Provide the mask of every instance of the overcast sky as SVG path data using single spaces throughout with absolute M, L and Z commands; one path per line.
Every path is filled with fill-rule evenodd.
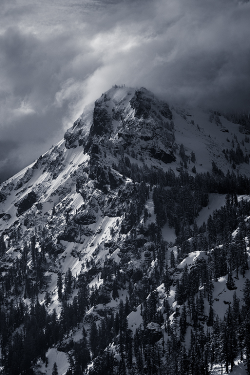
M 220 108 L 224 110 L 249 112 L 250 104 L 250 45 L 249 38 L 250 2 L 233 0 L 66 0 L 1 0 L 0 31 L 0 182 L 9 177 L 34 160 L 63 137 L 64 132 L 82 112 L 85 105 L 96 99 L 114 84 L 124 84 L 137 87 L 144 86 L 168 101 L 192 105 L 201 105 L 208 108 Z

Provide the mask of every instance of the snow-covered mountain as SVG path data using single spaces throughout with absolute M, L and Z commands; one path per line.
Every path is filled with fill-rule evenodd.
M 0 185 L 1 322 L 0 323 L 2 374 L 42 373 L 77 374 L 155 374 L 214 374 L 239 361 L 238 369 L 243 366 L 242 360 L 250 364 L 250 351 L 246 339 L 249 334 L 247 309 L 249 304 L 246 280 L 250 275 L 249 267 L 250 207 L 249 129 L 243 124 L 236 124 L 235 117 L 201 109 L 180 109 L 160 100 L 144 88 L 137 89 L 115 86 L 85 110 L 81 116 L 65 134 L 64 139 L 26 168 Z

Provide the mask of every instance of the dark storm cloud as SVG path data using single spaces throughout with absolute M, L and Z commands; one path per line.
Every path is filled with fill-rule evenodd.
M 0 140 L 0 183 L 4 181 L 4 180 L 18 171 L 14 165 L 19 164 L 18 158 L 17 157 L 13 155 L 13 150 L 17 148 L 18 144 L 16 142 L 10 141 L 6 141 L 2 142 Z
M 0 92 L 0 141 L 6 145 L 4 155 L 0 150 L 0 181 L 16 172 L 29 163 L 62 137 L 65 128 L 74 118 L 74 110 L 83 93 L 78 81 L 82 82 L 83 78 L 94 71 L 97 65 L 94 60 L 88 57 L 88 45 L 85 49 L 85 61 L 78 62 L 78 54 L 79 46 L 71 41 L 72 36 L 65 32 L 61 32 L 46 40 L 42 40 L 36 35 L 22 31 L 18 28 L 11 27 L 7 29 L 0 37 L 0 64 L 2 69 Z
M 87 0 L 82 2 L 61 0 L 60 2 L 23 0 L 10 2 L 4 1 L 2 5 L 2 15 L 0 29 L 0 144 L 5 144 L 4 153 L 0 152 L 0 173 L 6 177 L 32 161 L 62 137 L 64 131 L 82 112 L 84 105 L 95 99 L 114 84 L 124 83 L 131 86 L 145 86 L 167 100 L 187 104 L 230 110 L 249 111 L 250 75 L 249 23 L 250 15 L 250 3 L 240 2 L 233 0 L 118 0 L 95 1 Z
M 233 1 L 213 0 L 205 1 L 191 0 L 159 1 L 149 2 L 147 6 L 140 2 L 134 2 L 131 14 L 126 7 L 124 19 L 120 11 L 116 16 L 116 22 L 110 29 L 100 35 L 95 41 L 95 46 L 101 50 L 105 47 L 106 53 L 103 57 L 103 63 L 87 81 L 89 95 L 88 100 L 93 99 L 100 93 L 100 87 L 104 91 L 110 87 L 111 83 L 119 82 L 134 86 L 145 86 L 167 99 L 190 104 L 230 110 L 249 111 L 250 73 L 250 51 L 248 42 L 250 11 L 250 4 Z

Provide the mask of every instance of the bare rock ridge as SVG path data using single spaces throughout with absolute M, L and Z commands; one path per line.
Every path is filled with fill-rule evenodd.
M 250 372 L 249 323 L 248 313 L 250 306 L 249 290 L 250 216 L 250 142 L 246 117 L 235 117 L 195 108 L 177 108 L 159 99 L 145 88 L 136 89 L 122 86 L 114 86 L 100 97 L 93 105 L 85 108 L 83 113 L 65 133 L 63 139 L 30 165 L 0 185 L 0 374 L 8 375 L 31 374 L 90 375 L 217 374 L 231 369 Z

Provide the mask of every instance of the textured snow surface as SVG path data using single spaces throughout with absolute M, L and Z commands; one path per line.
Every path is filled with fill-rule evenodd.
M 230 371 L 230 374 L 235 375 L 247 375 L 247 372 L 246 367 L 243 362 L 239 361 L 235 361 L 236 364 L 235 365 L 232 371 Z M 225 367 L 224 365 L 222 368 L 218 365 L 215 365 L 211 371 L 211 375 L 223 375 L 227 374 Z
M 60 375 L 64 375 L 67 371 L 69 367 L 68 357 L 66 353 L 59 351 L 55 348 L 52 348 L 47 351 L 46 356 L 48 359 L 48 363 L 47 368 L 43 363 L 39 369 L 40 370 L 42 374 L 46 374 L 51 375 L 52 373 L 54 363 L 56 363 L 58 368 L 58 374 Z

